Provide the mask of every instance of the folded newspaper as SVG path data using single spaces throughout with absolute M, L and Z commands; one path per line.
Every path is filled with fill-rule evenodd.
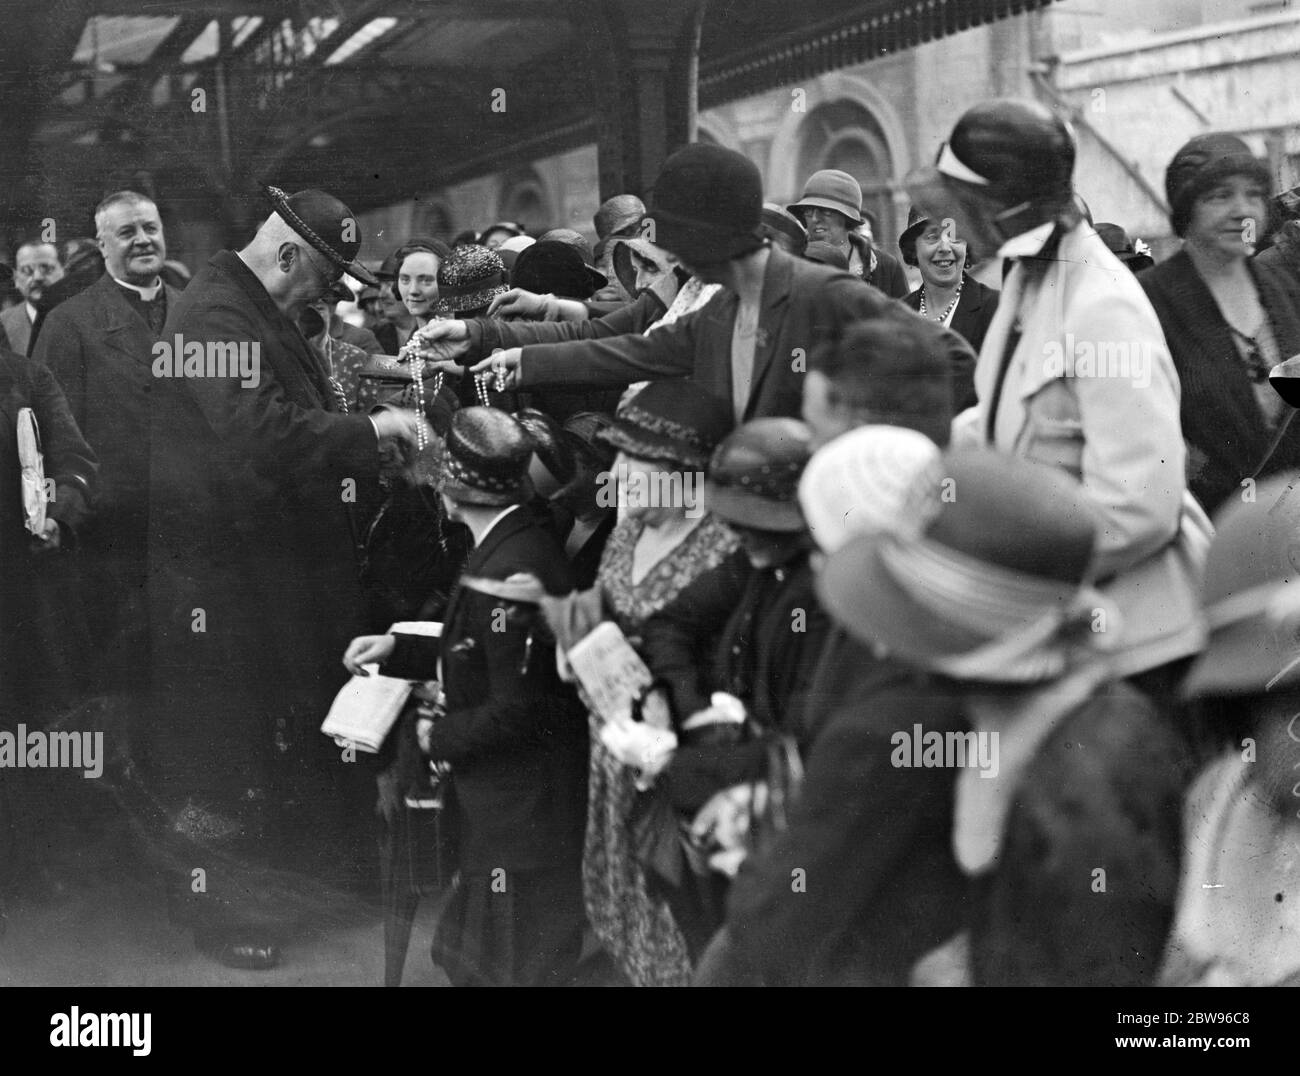
M 605 620 L 568 650 L 566 655 L 569 666 L 584 689 L 593 708 L 604 721 L 630 719 L 633 701 L 654 681 L 650 670 L 615 623 Z
M 321 728 L 321 732 L 334 738 L 340 746 L 350 746 L 367 753 L 377 753 L 400 715 L 413 687 L 413 681 L 380 675 L 377 663 L 363 666 L 369 675 L 364 677 L 354 676 L 338 693 Z M 440 637 L 442 624 L 434 622 L 397 622 L 389 628 L 390 633 Z

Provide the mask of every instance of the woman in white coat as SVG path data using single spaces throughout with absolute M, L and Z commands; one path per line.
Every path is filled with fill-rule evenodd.
M 981 444 L 1068 471 L 1082 482 L 1100 519 L 1092 578 L 1119 610 L 1118 624 L 1110 623 L 1099 609 L 1093 631 L 1117 631 L 1115 667 L 1167 709 L 1176 683 L 1205 639 L 1196 596 L 1211 531 L 1207 518 L 1186 492 L 1184 443 L 1179 418 L 1180 386 L 1158 319 L 1135 277 L 1108 249 L 1081 213 L 1071 185 L 1076 146 L 1069 125 L 1036 102 L 1002 99 L 976 105 L 963 115 L 934 167 L 912 174 L 906 183 L 915 203 L 933 215 L 952 214 L 959 234 L 1011 261 L 997 312 L 985 337 L 975 375 L 978 404 L 954 419 L 953 444 Z

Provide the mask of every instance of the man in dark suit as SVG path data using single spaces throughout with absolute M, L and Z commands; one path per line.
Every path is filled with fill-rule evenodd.
M 21 722 L 37 726 L 79 699 L 85 688 L 79 677 L 87 645 L 81 615 L 81 598 L 75 549 L 79 532 L 90 511 L 97 468 L 95 456 L 78 429 L 59 386 L 48 370 L 0 347 L 0 562 L 5 568 L 0 574 L 0 729 L 12 737 Z M 49 865 L 52 822 L 66 806 L 66 789 L 51 782 L 52 770 L 6 769 L 0 779 L 0 931 L 3 935 L 5 898 L 17 887 L 41 880 Z M 47 501 L 43 526 L 29 516 L 19 481 L 22 465 L 18 439 L 29 408 L 40 430 Z
M 54 592 L 51 575 L 65 575 L 65 582 L 76 581 L 67 565 L 59 565 L 77 545 L 91 510 L 98 466 L 95 455 L 82 436 L 59 385 L 47 369 L 5 349 L 0 349 L 0 563 L 5 566 L 0 576 L 0 725 L 5 728 L 47 703 L 77 701 L 67 682 L 84 659 L 84 629 L 60 603 L 74 595 Z M 20 486 L 19 428 L 21 410 L 31 408 L 40 432 L 44 470 L 49 496 L 42 533 L 29 534 Z M 49 555 L 62 549 L 64 557 Z
M 27 355 L 33 326 L 38 314 L 36 304 L 45 288 L 62 278 L 63 268 L 55 245 L 42 239 L 34 239 L 20 245 L 15 252 L 14 286 L 23 297 L 23 302 L 0 312 L 0 327 L 10 349 L 20 355 Z
M 302 910 L 280 884 L 285 867 L 303 870 L 316 890 L 323 876 L 354 883 L 345 873 L 363 867 L 370 843 L 360 831 L 363 768 L 319 734 L 319 725 L 341 683 L 336 661 L 363 609 L 350 514 L 377 485 L 382 441 L 413 438 L 416 419 L 412 413 L 340 414 L 322 362 L 294 324 L 303 307 L 327 294 L 345 270 L 365 282 L 373 278 L 354 261 L 360 245 L 357 220 L 343 203 L 322 191 L 285 192 L 268 188 L 274 211 L 245 249 L 219 252 L 173 302 L 152 363 L 148 577 L 152 678 L 147 732 L 150 772 L 179 864 L 185 864 L 184 893 L 201 949 L 232 966 L 261 969 L 278 962 L 277 942 Z M 205 872 L 201 891 L 190 873 L 200 866 Z
M 718 147 L 696 144 L 679 151 L 666 162 L 655 184 L 654 239 L 704 282 L 722 284 L 725 288 L 701 309 L 647 335 L 631 335 L 505 350 L 478 363 L 476 373 L 495 369 L 521 390 L 564 384 L 621 385 L 645 379 L 690 377 L 731 405 L 737 422 L 769 416 L 798 417 L 809 356 L 819 347 L 836 345 L 849 325 L 900 310 L 905 318 L 916 316 L 854 276 L 796 258 L 768 245 L 762 236 L 761 174 L 745 156 Z M 466 344 L 442 344 L 442 330 L 428 329 L 430 359 L 456 359 Z M 969 371 L 974 365 L 974 352 L 954 333 L 949 343 L 953 364 Z
M 434 956 L 456 985 L 566 985 L 580 955 L 584 919 L 580 868 L 586 811 L 587 717 L 573 689 L 560 682 L 538 605 L 512 598 L 509 577 L 527 573 L 552 595 L 570 592 L 573 578 L 562 547 L 524 504 L 529 492 L 528 467 L 534 447 L 522 425 L 503 411 L 474 406 L 455 413 L 442 470 L 443 497 L 451 517 L 469 526 L 476 546 L 448 603 L 441 639 L 403 635 L 360 637 L 348 649 L 343 663 L 356 674 L 368 662 L 383 661 L 383 674 L 420 680 L 434 677 L 440 665 L 445 710 L 425 739 L 428 755 L 450 763 L 459 823 L 460 885 L 439 924 Z
M 178 292 L 164 285 L 159 276 L 166 254 L 164 229 L 155 203 L 135 191 L 118 191 L 106 197 L 94 211 L 105 272 L 95 284 L 48 312 L 32 351 L 33 360 L 46 364 L 62 386 L 76 422 L 102 461 L 97 512 L 83 536 L 82 549 L 97 585 L 87 592 L 87 607 L 101 686 L 125 689 L 142 685 L 148 665 L 140 656 L 148 634 L 144 591 L 146 566 L 152 350 Z

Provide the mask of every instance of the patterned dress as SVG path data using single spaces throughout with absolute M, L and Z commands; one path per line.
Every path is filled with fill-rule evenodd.
M 591 732 L 588 820 L 583 860 L 583 886 L 588 918 L 597 936 L 629 980 L 637 986 L 688 986 L 691 970 L 686 943 L 667 906 L 649 895 L 643 871 L 634 853 L 629 820 L 637 794 L 634 772 L 611 757 L 600 740 L 600 719 L 589 713 Z M 718 565 L 738 545 L 735 535 L 722 523 L 707 515 L 684 539 L 634 584 L 632 580 L 633 552 L 644 525 L 638 520 L 622 520 L 614 529 L 605 548 L 598 579 L 607 610 L 635 647 L 645 620 L 674 599 L 695 578 Z

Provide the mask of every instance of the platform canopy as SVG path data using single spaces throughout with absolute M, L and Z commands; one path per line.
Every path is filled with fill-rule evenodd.
M 1038 7 L 1051 0 L 483 0 L 50 0 L 14 5 L 0 39 L 0 131 L 3 215 L 9 225 L 83 207 L 110 185 L 142 181 L 204 203 L 227 233 L 245 227 L 264 181 L 291 189 L 312 185 L 347 190 L 358 212 L 594 141 L 598 145 L 601 194 L 645 193 L 667 151 L 694 138 L 696 110 L 901 50 Z

